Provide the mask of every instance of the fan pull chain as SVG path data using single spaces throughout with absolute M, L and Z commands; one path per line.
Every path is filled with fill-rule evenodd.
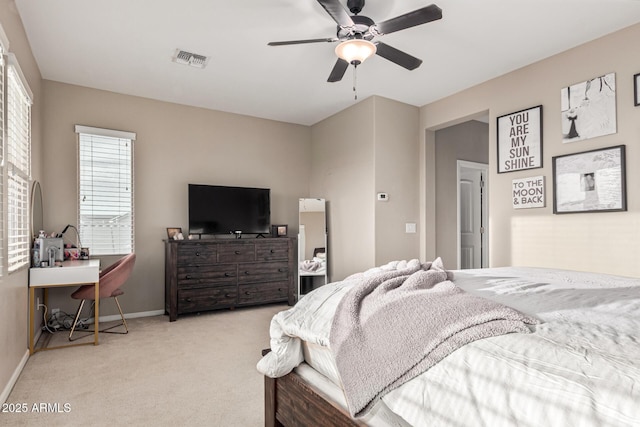
M 353 84 L 354 100 L 356 100 L 356 102 L 358 98 L 357 95 L 357 87 L 356 89 L 357 83 L 357 67 L 358 66 L 354 65 L 353 76 Z

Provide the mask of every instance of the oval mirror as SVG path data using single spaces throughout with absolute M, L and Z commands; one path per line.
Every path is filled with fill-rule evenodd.
M 32 186 L 31 199 L 31 233 L 34 238 L 37 237 L 40 230 L 43 230 L 43 207 L 42 194 L 41 187 L 38 181 L 34 181 Z

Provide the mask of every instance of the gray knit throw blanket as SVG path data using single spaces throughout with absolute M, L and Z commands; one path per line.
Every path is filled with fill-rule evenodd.
M 457 349 L 475 340 L 514 332 L 529 333 L 527 325 L 539 323 L 537 319 L 525 315 L 509 307 L 467 293 L 450 281 L 452 273 L 445 271 L 440 258 L 431 263 L 421 264 L 416 260 L 406 264 L 406 268 L 386 271 L 380 270 L 370 274 L 362 273 L 346 279 L 358 281 L 339 303 L 331 328 L 330 343 L 351 415 L 357 417 L 364 415 L 385 394 L 427 370 Z

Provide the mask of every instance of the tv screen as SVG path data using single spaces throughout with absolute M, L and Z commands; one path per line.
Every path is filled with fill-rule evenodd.
M 238 231 L 249 234 L 260 234 L 269 233 L 270 223 L 270 189 L 189 184 L 189 234 L 225 234 L 234 233 Z

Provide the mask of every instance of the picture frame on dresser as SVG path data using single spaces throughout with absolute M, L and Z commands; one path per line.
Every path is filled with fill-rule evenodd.
M 288 225 L 284 224 L 279 224 L 281 225 L 271 225 L 271 236 L 274 237 L 287 237 L 288 235 Z
M 182 233 L 182 231 L 181 227 L 167 227 L 167 235 L 168 239 L 176 239 L 177 236 Z

